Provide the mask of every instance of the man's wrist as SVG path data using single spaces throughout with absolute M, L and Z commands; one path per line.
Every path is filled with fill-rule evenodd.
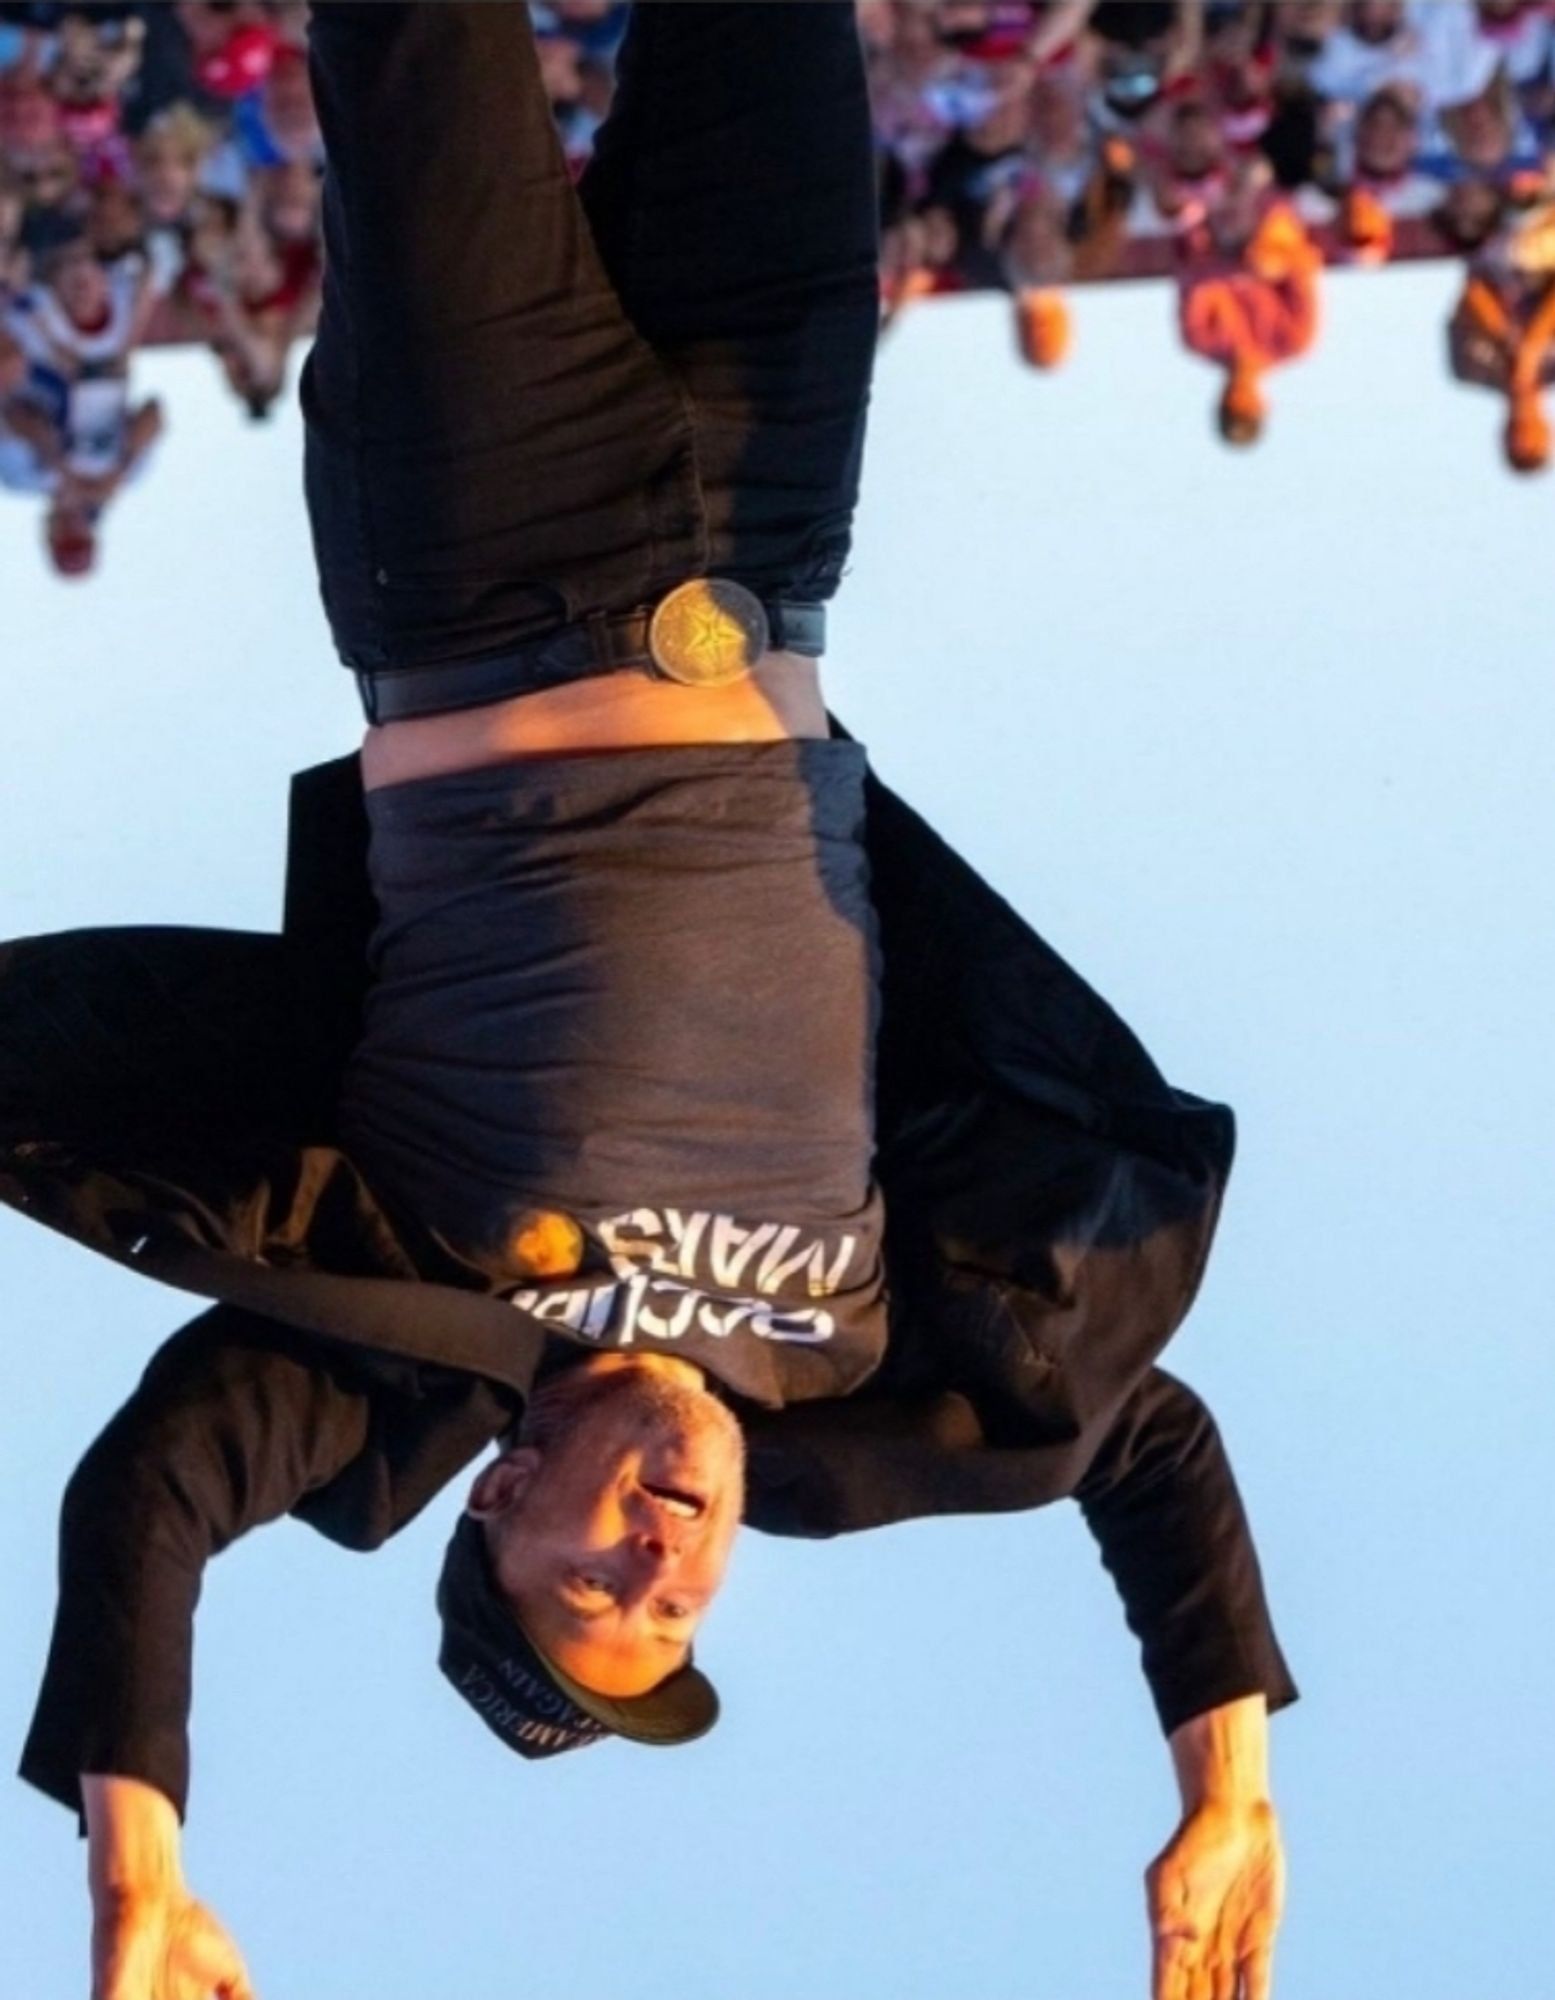
M 94 1905 L 119 1904 L 146 1895 L 163 1895 L 182 1886 L 181 1837 L 177 1809 L 164 1793 L 140 1780 L 111 1774 L 84 1774 L 80 1782 L 89 1840 L 89 1884 Z
M 1169 1741 L 1185 1813 L 1209 1804 L 1253 1804 L 1269 1800 L 1268 1718 L 1266 1697 L 1261 1693 L 1229 1702 L 1189 1719 L 1172 1732 Z

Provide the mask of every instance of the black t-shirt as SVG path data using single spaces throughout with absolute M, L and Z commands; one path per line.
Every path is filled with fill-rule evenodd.
M 702 745 L 530 759 L 387 787 L 369 794 L 372 878 L 380 907 L 363 1035 L 344 1079 L 342 1136 L 370 1180 L 497 1290 L 579 1342 L 680 1353 L 761 1401 L 845 1393 L 874 1367 L 884 1346 L 880 1201 L 872 1178 L 874 1045 L 878 1010 L 878 957 L 863 841 L 864 751 L 849 741 L 788 741 L 766 744 Z M 514 1245 L 537 1218 L 560 1215 L 581 1229 L 582 1264 L 564 1277 L 526 1277 Z

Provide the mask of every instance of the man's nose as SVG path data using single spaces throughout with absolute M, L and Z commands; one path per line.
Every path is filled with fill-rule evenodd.
M 683 1539 L 678 1525 L 670 1520 L 644 1524 L 637 1537 L 637 1544 L 643 1558 L 657 1570 L 666 1566 L 679 1551 Z
M 684 1547 L 688 1532 L 695 1524 L 679 1518 L 651 1500 L 645 1500 L 636 1525 L 633 1539 L 642 1559 L 659 1571 L 674 1559 Z

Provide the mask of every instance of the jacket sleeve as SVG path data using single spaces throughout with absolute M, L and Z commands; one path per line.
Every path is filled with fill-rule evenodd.
M 1142 1665 L 1163 1730 L 1168 1734 L 1189 1718 L 1242 1696 L 1264 1692 L 1271 1713 L 1297 1700 L 1297 1691 L 1274 1633 L 1249 1524 L 1215 1422 L 1201 1400 L 1177 1379 L 1155 1368 L 1130 1396 L 1074 1493 L 1121 1597 L 1129 1627 L 1140 1643 Z
M 153 1361 L 140 1385 L 89 1450 L 66 1488 L 61 1521 L 58 1605 L 44 1681 L 20 1768 L 23 1778 L 80 1814 L 82 1773 L 125 1774 L 155 1786 L 184 1813 L 188 1786 L 193 1621 L 205 1562 L 249 1529 L 284 1514 L 361 1454 L 372 1424 L 368 1384 L 327 1366 L 327 1350 L 316 1349 L 247 1315 L 219 1308 L 170 1341 Z

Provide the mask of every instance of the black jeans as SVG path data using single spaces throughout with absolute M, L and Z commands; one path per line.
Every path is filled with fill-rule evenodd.
M 342 659 L 353 667 L 386 670 L 479 660 L 591 613 L 633 610 L 694 575 L 722 574 L 764 594 L 820 601 L 835 591 L 851 541 L 878 320 L 876 185 L 865 68 L 852 0 L 639 0 L 620 53 L 615 101 L 580 184 L 571 182 L 542 85 L 529 9 L 517 0 L 431 1 L 315 0 L 311 33 L 313 75 L 329 160 L 325 197 L 327 271 L 320 331 L 303 375 L 309 506 L 324 603 Z

